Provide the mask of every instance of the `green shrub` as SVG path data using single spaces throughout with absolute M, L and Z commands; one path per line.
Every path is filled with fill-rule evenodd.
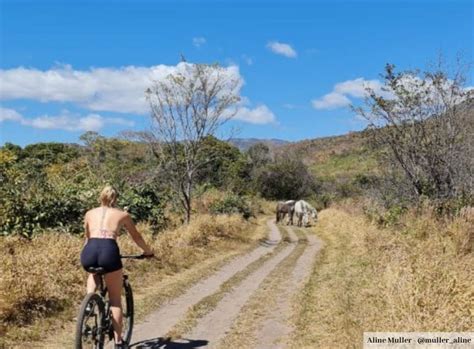
M 163 229 L 166 225 L 167 221 L 164 214 L 164 211 L 168 197 L 165 193 L 160 194 L 150 185 L 143 185 L 136 187 L 129 187 L 120 191 L 118 202 L 118 205 L 128 211 L 136 222 L 145 221 L 149 223 L 155 232 Z
M 400 221 L 404 213 L 406 213 L 407 209 L 405 206 L 399 205 L 394 205 L 386 209 L 377 206 L 373 204 L 364 207 L 364 213 L 370 220 L 376 224 L 381 227 L 385 227 L 396 226 Z
M 266 165 L 257 176 L 256 181 L 257 189 L 264 198 L 271 199 L 282 200 L 297 199 L 309 196 L 315 192 L 317 188 L 315 180 L 302 160 L 290 156 L 286 154 L 278 157 L 272 162 Z
M 255 216 L 252 210 L 251 204 L 243 197 L 233 194 L 228 194 L 219 200 L 214 202 L 210 205 L 210 210 L 212 214 L 240 214 L 246 219 Z

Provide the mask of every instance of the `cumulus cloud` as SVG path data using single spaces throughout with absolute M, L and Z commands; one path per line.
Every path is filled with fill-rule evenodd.
M 194 37 L 193 40 L 193 45 L 198 48 L 199 48 L 206 43 L 206 39 L 203 37 Z
M 98 131 L 107 125 L 114 124 L 131 127 L 135 124 L 131 121 L 121 118 L 111 118 L 103 117 L 97 114 L 90 114 L 83 116 L 77 114 L 73 114 L 66 110 L 55 116 L 45 115 L 33 118 L 29 118 L 25 117 L 16 111 L 12 109 L 0 107 L 0 122 L 5 121 L 12 121 L 20 123 L 22 125 L 40 129 L 51 129 L 71 131 Z
M 373 90 L 377 93 L 382 93 L 382 83 L 378 80 L 366 80 L 362 78 L 357 78 L 357 79 L 345 81 L 340 83 L 336 84 L 334 88 L 334 92 L 341 94 L 346 95 L 357 98 L 362 98 L 367 95 L 366 88 L 369 88 Z
M 149 67 L 95 68 L 87 70 L 75 70 L 70 66 L 61 66 L 45 71 L 23 67 L 5 70 L 0 70 L 0 100 L 11 100 L 26 99 L 44 102 L 72 103 L 93 112 L 83 116 L 64 111 L 58 115 L 45 115 L 34 118 L 27 118 L 11 109 L 2 108 L 0 115 L 0 121 L 12 120 L 27 126 L 45 129 L 59 129 L 71 131 L 78 130 L 96 131 L 108 124 L 117 124 L 125 126 L 131 126 L 131 122 L 121 118 L 105 118 L 95 113 L 101 111 L 125 113 L 148 114 L 149 108 L 144 92 L 156 81 L 162 80 L 170 74 L 175 73 L 188 74 L 191 63 L 182 62 L 175 66 L 160 65 Z M 255 124 L 266 124 L 275 122 L 276 117 L 267 106 L 261 104 L 252 109 L 247 98 L 242 97 L 243 102 L 239 105 L 240 109 L 234 119 Z M 237 92 L 239 94 L 244 81 L 240 74 L 238 66 L 232 65 L 225 68 L 224 72 L 230 80 L 238 81 Z
M 378 80 L 366 80 L 362 78 L 356 78 L 358 79 L 349 80 L 339 83 L 334 86 L 333 91 L 317 99 L 312 100 L 312 104 L 315 109 L 333 109 L 345 107 L 351 104 L 351 99 L 348 97 L 357 98 L 364 98 L 367 93 L 366 88 L 370 88 L 380 95 L 387 95 L 387 92 L 382 90 L 383 84 Z
M 0 106 L 0 122 L 5 121 L 21 121 L 22 119 L 22 115 L 12 109 L 4 108 Z
M 12 69 L 0 70 L 0 100 L 28 99 L 43 102 L 69 102 L 93 111 L 107 111 L 125 113 L 147 114 L 149 109 L 144 92 L 154 81 L 162 80 L 172 73 L 179 73 L 186 74 L 191 63 L 181 62 L 175 66 L 159 65 L 148 67 L 129 66 L 118 68 L 92 68 L 88 70 L 75 70 L 69 65 L 60 66 L 44 71 L 32 68 L 21 67 Z M 225 68 L 225 72 L 231 77 L 240 81 L 240 86 L 244 83 L 237 66 L 230 66 Z
M 265 105 L 260 105 L 252 109 L 244 106 L 239 109 L 236 114 L 234 118 L 237 120 L 255 124 L 268 124 L 276 122 L 276 118 L 272 111 Z
M 330 93 L 325 95 L 321 98 L 312 101 L 312 104 L 315 109 L 334 109 L 344 107 L 350 105 L 351 101 L 343 94 L 341 94 L 336 92 L 332 92 Z
M 292 47 L 292 46 L 286 43 L 282 43 L 277 41 L 272 41 L 267 44 L 267 48 L 268 48 L 274 53 L 280 55 L 282 55 L 289 58 L 293 58 L 297 57 L 297 53 Z
M 367 96 L 367 88 L 375 92 L 375 94 L 384 98 L 391 99 L 396 98 L 395 92 L 378 80 L 366 80 L 362 78 L 358 78 L 353 80 L 349 80 L 339 83 L 334 86 L 333 91 L 317 99 L 312 100 L 312 104 L 315 109 L 333 109 L 347 106 L 351 104 L 353 99 L 359 99 Z M 418 91 L 422 90 L 426 92 L 425 97 L 427 105 L 434 101 L 442 101 L 443 97 L 430 79 L 423 79 L 418 76 L 412 75 L 405 75 L 398 82 L 406 91 Z M 447 91 L 452 90 L 453 80 L 446 80 L 442 89 Z M 473 86 L 463 87 L 466 92 L 472 90 Z M 457 103 L 463 102 L 464 98 L 460 97 Z

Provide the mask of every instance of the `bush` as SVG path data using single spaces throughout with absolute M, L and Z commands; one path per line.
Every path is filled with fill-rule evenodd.
M 387 209 L 379 206 L 372 202 L 371 204 L 365 205 L 363 209 L 364 213 L 368 219 L 372 222 L 376 223 L 379 227 L 389 227 L 398 225 L 401 219 L 403 214 L 407 212 L 407 207 L 399 205 L 394 205 Z
M 256 215 L 252 211 L 250 203 L 243 197 L 233 194 L 228 194 L 219 200 L 214 202 L 210 205 L 210 212 L 213 214 L 241 214 L 245 220 Z
M 121 190 L 118 202 L 119 206 L 125 208 L 131 215 L 136 222 L 144 221 L 149 223 L 155 232 L 162 229 L 166 226 L 167 222 L 164 212 L 168 196 L 164 193 L 160 196 L 158 192 L 150 185 L 142 185 L 144 186 L 132 187 Z
M 288 156 L 280 156 L 273 162 L 264 167 L 256 180 L 258 190 L 264 198 L 281 200 L 290 199 L 297 199 L 309 196 L 316 191 L 316 186 L 314 178 L 310 173 L 307 167 L 301 160 Z

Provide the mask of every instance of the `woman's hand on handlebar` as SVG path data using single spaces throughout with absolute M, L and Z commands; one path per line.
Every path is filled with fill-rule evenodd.
M 145 258 L 153 258 L 154 256 L 154 252 L 152 251 L 149 251 L 145 252 L 141 255 Z

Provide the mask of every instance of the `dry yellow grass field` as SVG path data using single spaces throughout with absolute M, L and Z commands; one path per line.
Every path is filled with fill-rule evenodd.
M 66 333 L 70 331 L 78 304 L 84 295 L 86 274 L 82 269 L 79 262 L 79 256 L 83 243 L 82 238 L 65 234 L 47 233 L 30 240 L 21 239 L 17 237 L 0 238 L 0 338 L 0 345 L 11 347 L 45 340 L 52 331 L 56 339 L 62 327 Z M 151 243 L 158 259 L 150 261 L 134 261 L 126 262 L 126 271 L 131 277 L 139 313 L 147 304 L 155 304 L 182 291 L 190 283 L 214 269 L 218 264 L 235 255 L 244 252 L 266 233 L 265 225 L 259 221 L 245 221 L 239 216 L 220 216 L 198 215 L 190 225 L 161 233 L 154 239 L 146 226 L 139 226 L 139 230 L 143 231 L 146 240 Z M 121 236 L 119 242 L 122 253 L 140 253 L 129 237 Z M 165 279 L 170 286 L 159 293 L 156 289 L 156 284 Z M 193 272 L 186 272 L 191 268 Z
M 428 209 L 421 214 L 413 212 L 406 213 L 397 229 L 381 229 L 370 223 L 357 210 L 346 208 L 330 208 L 320 213 L 318 224 L 313 228 L 315 233 L 324 240 L 325 246 L 315 265 L 312 276 L 295 302 L 295 321 L 296 330 L 291 341 L 293 348 L 361 348 L 363 331 L 472 331 L 474 324 L 474 289 L 473 276 L 474 255 L 466 244 L 472 234 L 473 224 L 459 219 L 439 223 Z

